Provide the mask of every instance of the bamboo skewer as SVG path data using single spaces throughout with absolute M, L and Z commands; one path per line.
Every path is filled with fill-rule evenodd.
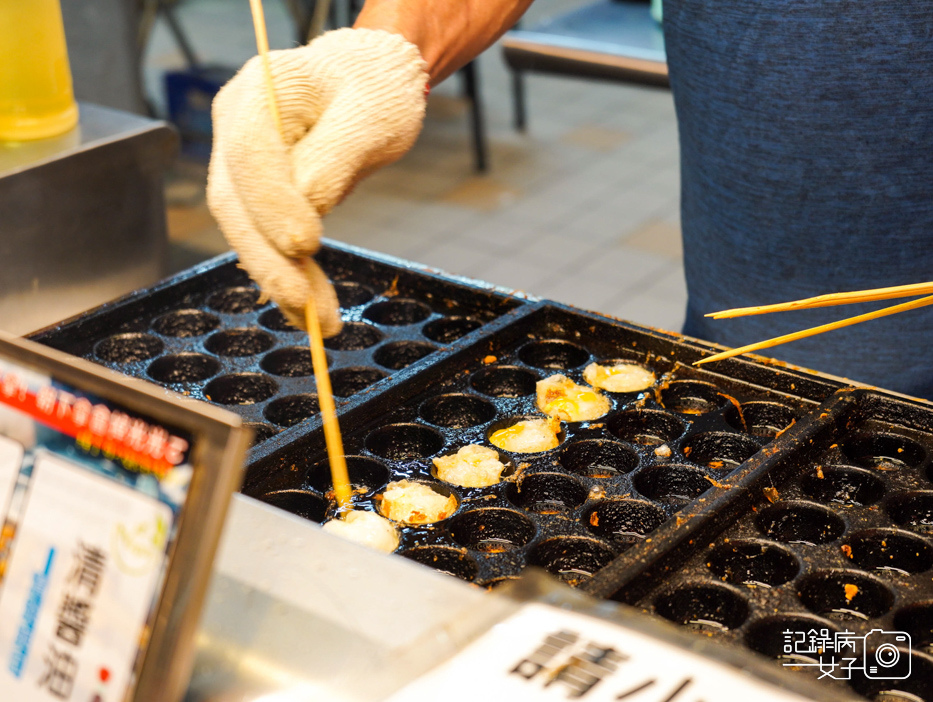
M 921 283 L 850 292 L 826 294 L 804 299 L 789 302 L 758 306 L 731 309 L 710 313 L 704 316 L 715 319 L 720 319 L 763 314 L 782 311 L 786 311 L 891 299 L 921 295 L 928 295 L 933 294 L 933 282 Z
M 269 107 L 279 135 L 283 136 L 283 128 L 277 104 L 272 76 L 271 67 L 268 56 L 269 49 L 267 32 L 261 0 L 250 0 L 250 6 L 256 38 L 258 52 L 263 64 Z
M 919 308 L 933 304 L 933 294 L 913 301 L 896 305 L 872 312 L 777 337 L 722 352 L 696 361 L 693 365 L 700 365 L 729 358 L 746 353 L 775 346 L 859 323 L 905 311 Z
M 341 435 L 328 370 L 321 329 L 314 300 L 309 298 L 305 306 L 305 319 L 308 330 L 310 351 L 322 418 L 326 445 L 336 500 L 341 511 L 351 509 L 351 491 Z M 250 0 L 250 5 L 258 49 L 263 65 L 269 105 L 279 136 L 283 136 L 283 129 L 275 95 L 274 85 L 268 55 L 268 40 L 261 0 Z
M 340 510 L 351 509 L 351 490 L 340 429 L 337 419 L 331 384 L 327 368 L 327 361 L 315 302 L 310 298 L 305 307 L 305 319 L 309 334 L 310 350 L 323 422 L 323 428 L 336 501 Z

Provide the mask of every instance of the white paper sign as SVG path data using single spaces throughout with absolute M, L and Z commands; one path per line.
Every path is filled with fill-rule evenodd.
M 119 702 L 124 697 L 145 622 L 165 559 L 164 550 L 173 518 L 169 506 L 117 482 L 70 463 L 57 455 L 41 452 L 36 458 L 26 500 L 25 514 L 19 524 L 0 599 L 0 686 L 6 699 L 22 702 Z
M 23 445 L 4 436 L 0 435 L 0 524 L 2 524 L 10 504 L 10 499 L 12 495 L 21 466 L 24 453 Z
M 499 624 L 448 661 L 389 698 L 388 702 L 475 702 L 479 700 L 506 700 L 513 702 L 575 701 L 590 702 L 710 702 L 723 699 L 762 702 L 800 702 L 803 698 L 742 674 L 737 670 L 633 630 L 593 618 L 540 604 L 530 604 Z

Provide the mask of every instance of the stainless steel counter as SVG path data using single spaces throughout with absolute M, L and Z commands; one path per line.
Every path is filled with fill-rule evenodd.
M 337 702 L 382 699 L 435 664 L 454 653 L 480 631 L 518 607 L 514 601 L 491 597 L 484 591 L 400 557 L 378 553 L 334 537 L 308 521 L 239 494 L 233 500 L 217 556 L 198 641 L 199 652 L 187 701 L 252 700 L 274 691 L 291 689 L 304 691 L 298 699 L 325 699 Z

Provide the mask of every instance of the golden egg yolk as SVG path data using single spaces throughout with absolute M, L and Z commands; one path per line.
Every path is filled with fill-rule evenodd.
M 581 404 L 599 402 L 599 397 L 594 392 L 583 390 L 570 395 L 554 399 L 546 405 L 545 412 L 548 414 L 554 414 L 565 413 L 569 416 L 576 416 L 581 410 Z
M 490 437 L 490 442 L 497 446 L 503 443 L 507 443 L 511 440 L 516 438 L 526 431 L 526 427 L 521 423 L 495 431 Z

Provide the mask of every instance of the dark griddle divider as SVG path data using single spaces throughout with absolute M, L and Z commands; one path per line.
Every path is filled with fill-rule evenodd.
M 781 486 L 799 466 L 800 457 L 830 445 L 840 424 L 844 425 L 854 410 L 856 403 L 850 391 L 843 389 L 803 417 L 764 451 L 751 458 L 737 471 L 728 477 L 709 499 L 700 498 L 694 503 L 697 509 L 686 515 L 683 521 L 670 521 L 653 533 L 651 542 L 639 544 L 601 571 L 583 586 L 583 590 L 596 597 L 615 600 L 628 604 L 635 604 L 666 579 L 681 569 L 685 559 L 707 545 L 754 506 L 766 502 L 764 488 Z

